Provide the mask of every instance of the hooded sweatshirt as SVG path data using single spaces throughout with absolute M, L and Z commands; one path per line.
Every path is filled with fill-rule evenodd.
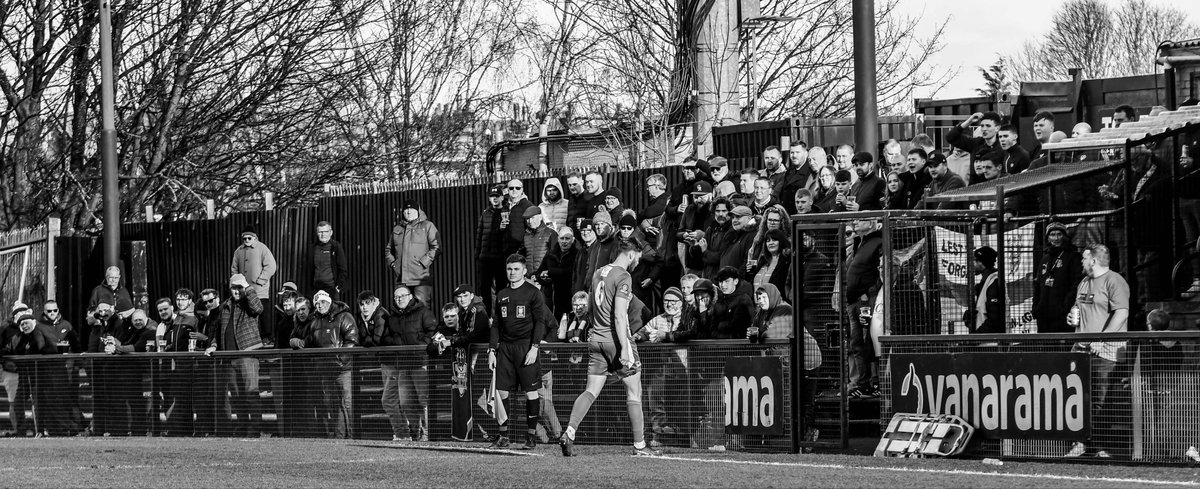
M 713 315 L 714 339 L 740 339 L 746 337 L 747 328 L 750 326 L 754 308 L 751 282 L 741 279 L 732 294 L 721 293 L 713 304 Z
M 753 326 L 759 328 L 761 339 L 780 339 L 793 337 L 793 308 L 784 301 L 778 288 L 774 284 L 766 283 L 757 289 L 766 292 L 768 299 L 768 308 L 764 310 L 758 310 L 754 319 Z
M 547 179 L 544 186 L 542 194 L 543 199 L 539 206 L 541 208 L 544 220 L 552 229 L 557 230 L 566 225 L 569 215 L 569 209 L 570 203 L 565 190 L 558 179 L 553 177 Z M 559 199 L 555 201 L 549 201 L 545 191 L 551 187 L 557 188 L 559 192 Z

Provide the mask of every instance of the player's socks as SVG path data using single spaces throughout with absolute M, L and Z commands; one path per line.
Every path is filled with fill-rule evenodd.
M 526 409 L 527 429 L 528 433 L 531 437 L 536 435 L 536 428 L 539 421 L 540 407 L 540 399 L 526 399 Z
M 635 444 L 635 448 L 644 448 L 644 417 L 640 400 L 626 400 L 628 414 L 632 425 L 633 437 Z M 640 443 L 642 446 L 638 446 Z
M 595 395 L 585 390 L 576 400 L 573 406 L 569 420 L 569 425 L 568 429 L 570 433 L 570 437 L 574 440 L 574 427 L 578 426 L 586 415 L 595 400 Z
M 499 424 L 499 436 L 507 437 L 509 429 L 508 425 L 511 418 L 511 414 L 512 412 L 511 407 L 510 398 L 504 398 L 500 400 L 505 411 L 505 413 L 509 413 L 510 415 L 504 422 Z

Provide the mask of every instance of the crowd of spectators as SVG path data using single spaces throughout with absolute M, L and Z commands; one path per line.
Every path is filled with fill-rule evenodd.
M 487 188 L 488 205 L 475 218 L 473 284 L 440 284 L 429 270 L 440 257 L 440 233 L 417 201 L 406 201 L 385 248 L 385 263 L 394 278 L 390 305 L 370 290 L 343 298 L 351 260 L 328 221 L 317 224 L 308 295 L 293 282 L 284 283 L 277 297 L 268 297 L 278 269 L 273 254 L 248 227 L 233 255 L 228 283 L 196 293 L 184 287 L 155 303 L 155 316 L 136 308 L 115 266 L 93 292 L 88 305 L 89 336 L 82 339 L 49 300 L 38 319 L 23 303 L 14 307 L 0 346 L 6 356 L 90 351 L 115 355 L 149 351 L 243 351 L 270 348 L 312 349 L 417 345 L 431 353 L 487 341 L 509 286 L 520 282 L 543 297 L 532 316 L 541 342 L 578 342 L 588 336 L 590 276 L 614 260 L 620 245 L 637 247 L 642 257 L 631 273 L 641 327 L 631 335 L 639 342 L 676 343 L 706 339 L 759 340 L 794 337 L 793 315 L 808 315 L 804 304 L 789 304 L 787 300 L 805 292 L 790 270 L 803 266 L 802 278 L 829 263 L 810 234 L 794 244 L 791 215 L 901 209 L 954 209 L 962 204 L 926 202 L 929 197 L 1047 165 L 1041 144 L 1056 140 L 1054 115 L 1040 112 L 1033 120 L 1037 142 L 1029 152 L 1019 144 L 1017 130 L 996 113 L 977 113 L 945 135 L 957 155 L 947 158 L 923 133 L 905 145 L 893 140 L 883 144 L 878 159 L 872 152 L 842 144 L 829 157 L 825 149 L 796 142 L 787 152 L 773 146 L 762 149 L 762 168 L 731 172 L 725 157 L 687 158 L 680 167 L 678 179 L 658 172 L 644 179 L 645 206 L 637 210 L 618 187 L 604 185 L 604 174 L 592 172 L 548 179 L 533 199 L 519 178 Z M 878 395 L 878 333 L 872 324 L 881 322 L 883 238 L 879 220 L 864 218 L 852 221 L 843 268 L 836 270 L 850 327 L 849 395 L 867 398 Z M 1063 223 L 1046 226 L 1046 249 L 1037 272 L 1032 315 L 1043 332 L 1091 331 L 1101 324 L 1092 295 L 1081 291 L 1107 272 L 1108 248 L 1077 252 Z M 172 364 L 161 398 L 174 409 L 163 431 L 200 435 L 207 415 L 237 418 L 237 434 L 257 434 L 262 414 L 258 359 L 245 357 L 228 360 L 213 388 L 226 397 L 221 408 L 195 406 L 186 393 L 195 371 L 183 363 Z M 97 395 L 97 414 L 88 426 L 68 400 L 61 411 L 41 410 L 40 434 L 110 434 L 136 431 L 128 417 L 138 400 L 122 393 L 139 391 L 114 363 L 90 372 Z M 296 415 L 310 433 L 351 438 L 353 402 L 349 361 L 333 356 L 301 373 L 311 382 Z M 383 405 L 396 439 L 428 440 L 429 371 L 389 354 L 379 354 Z M 974 249 L 978 280 L 976 316 L 963 319 L 972 333 L 1005 333 L 993 248 Z M 687 369 L 686 355 L 667 355 L 660 367 L 647 374 L 652 434 L 672 433 L 666 401 Z M 13 413 L 13 432 L 28 432 L 21 408 L 33 389 L 11 362 L 6 362 L 3 380 Z M 529 406 L 540 405 L 541 429 L 555 436 L 562 430 L 552 404 L 552 377 L 547 368 L 540 384 L 526 386 Z M 1140 181 L 1133 198 L 1154 190 L 1155 159 L 1146 157 L 1133 167 Z M 35 400 L 78 398 L 72 390 L 42 387 Z M 453 302 L 441 306 L 431 303 L 434 287 L 453 288 Z M 1110 311 L 1128 307 L 1127 297 L 1103 302 Z M 950 169 L 965 151 L 968 161 L 962 173 Z M 55 373 L 69 386 L 78 368 Z M 1120 191 L 1105 186 L 1096 190 L 1105 198 L 1116 198 Z M 512 256 L 520 256 L 522 277 L 513 277 Z M 272 325 L 263 320 L 272 308 Z

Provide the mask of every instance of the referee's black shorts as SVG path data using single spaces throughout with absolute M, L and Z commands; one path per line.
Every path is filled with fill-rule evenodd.
M 524 365 L 526 355 L 530 349 L 529 343 L 523 342 L 521 343 L 499 343 L 496 350 L 496 389 L 504 391 L 513 391 L 534 392 L 541 388 L 541 381 L 540 358 L 530 365 Z

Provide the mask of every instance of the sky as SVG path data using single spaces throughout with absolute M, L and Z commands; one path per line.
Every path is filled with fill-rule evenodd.
M 935 19 L 950 18 L 944 33 L 945 48 L 930 61 L 942 67 L 959 70 L 958 75 L 932 97 L 946 99 L 978 96 L 973 90 L 984 85 L 977 67 L 991 65 L 997 58 L 997 54 L 1010 55 L 1016 52 L 1026 40 L 1034 39 L 1050 29 L 1052 15 L 1064 0 L 1013 0 L 993 1 L 959 0 L 901 0 L 901 9 L 910 15 L 924 14 L 924 29 L 918 28 L 919 35 L 927 37 L 933 33 Z M 1147 0 L 1152 4 L 1167 5 L 1186 11 L 1193 22 L 1200 22 L 1200 0 Z M 1103 0 L 1111 6 L 1121 5 L 1121 0 Z M 926 90 L 915 94 L 916 97 L 930 97 L 930 93 Z

